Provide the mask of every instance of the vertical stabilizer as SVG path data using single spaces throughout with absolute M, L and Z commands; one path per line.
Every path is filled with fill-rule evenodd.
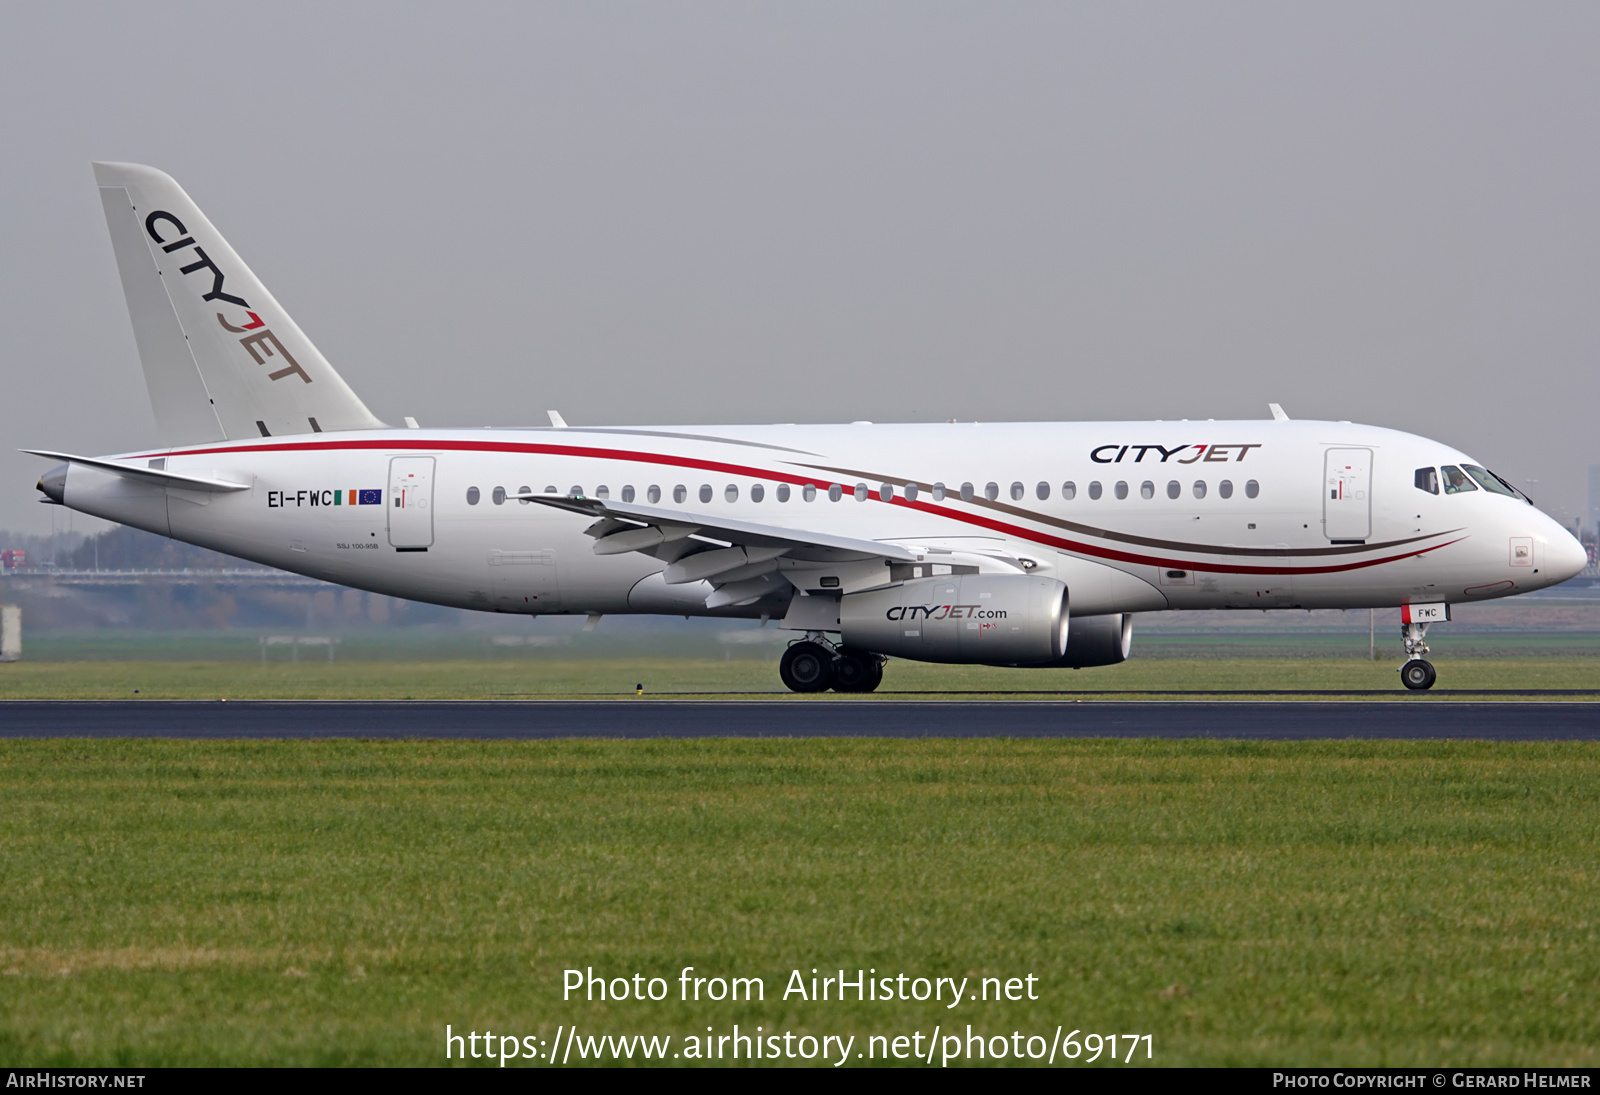
M 95 171 L 155 417 L 163 444 L 176 445 L 264 436 L 383 427 L 171 177 L 153 168 L 135 164 L 95 163 Z

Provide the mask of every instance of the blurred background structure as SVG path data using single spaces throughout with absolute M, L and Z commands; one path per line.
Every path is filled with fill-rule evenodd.
M 354 590 L 256 565 L 133 529 L 119 527 L 89 535 L 69 531 L 34 536 L 0 532 L 0 601 L 23 609 L 29 660 L 88 659 L 421 659 L 654 655 L 774 659 L 794 634 L 748 621 L 615 616 L 586 631 L 583 616 L 534 618 L 443 608 Z M 1367 655 L 1369 625 L 1375 625 L 1379 650 L 1398 653 L 1398 609 L 1369 615 L 1366 611 L 1157 613 L 1137 617 L 1134 657 L 1355 657 Z M 1511 600 L 1456 606 L 1454 622 L 1437 629 L 1437 640 L 1453 655 L 1600 654 L 1600 572 L 1592 567 L 1565 585 Z M 1585 540 L 1594 559 L 1595 533 L 1586 529 Z

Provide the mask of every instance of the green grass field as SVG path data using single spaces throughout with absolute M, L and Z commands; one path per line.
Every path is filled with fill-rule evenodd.
M 56 698 L 252 698 L 446 699 L 633 695 L 637 683 L 651 696 L 761 694 L 805 702 L 782 688 L 775 663 L 749 659 L 634 657 L 600 658 L 528 657 L 437 662 L 317 661 L 258 663 L 230 661 L 22 662 L 0 666 L 0 699 Z M 1076 696 L 1137 696 L 1154 692 L 1272 689 L 1385 689 L 1397 699 L 1447 700 L 1451 689 L 1600 689 L 1600 658 L 1440 659 L 1440 682 L 1433 693 L 1409 694 L 1398 684 L 1397 663 L 1349 659 L 1173 659 L 1127 662 L 1120 666 L 1085 670 L 1025 670 L 891 661 L 877 698 L 978 698 L 1000 694 L 1048 698 L 1067 691 Z
M 0 1063 L 17 1065 L 302 1064 L 444 1064 L 444 1026 L 548 1037 L 563 1023 L 587 1033 L 704 1034 L 707 1027 L 898 1035 L 969 1023 L 984 1033 L 1149 1032 L 1158 1064 L 1600 1065 L 1600 747 L 1585 744 L 986 741 L 284 742 L 0 741 Z M 807 1003 L 777 999 L 790 971 L 843 967 L 936 976 L 1038 976 L 1038 1000 L 987 1004 Z M 560 971 L 571 966 L 672 979 L 687 964 L 706 975 L 765 977 L 766 1003 L 563 1003 Z

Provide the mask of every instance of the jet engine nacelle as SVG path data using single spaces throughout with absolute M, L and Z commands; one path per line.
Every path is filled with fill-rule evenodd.
M 1068 588 L 1057 579 L 1020 575 L 956 575 L 911 580 L 895 586 L 844 595 L 840 607 L 840 628 L 845 646 L 897 657 L 930 662 L 1026 665 L 1056 662 L 1069 652 Z

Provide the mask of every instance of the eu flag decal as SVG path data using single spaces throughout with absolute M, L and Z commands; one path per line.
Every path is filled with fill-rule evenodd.
M 364 489 L 359 491 L 359 497 L 358 504 L 363 505 L 382 505 L 382 493 L 381 489 Z

